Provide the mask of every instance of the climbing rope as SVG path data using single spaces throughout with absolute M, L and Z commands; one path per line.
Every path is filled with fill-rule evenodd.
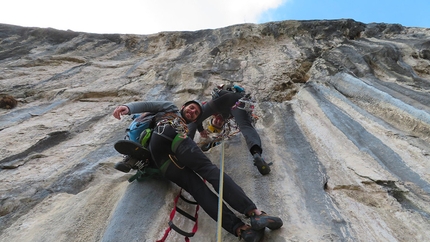
M 223 195 L 224 172 L 224 137 L 222 137 L 221 144 L 221 151 L 220 166 L 220 170 L 219 189 L 219 195 L 218 208 L 217 227 L 217 241 L 220 242 L 221 242 L 222 221 Z

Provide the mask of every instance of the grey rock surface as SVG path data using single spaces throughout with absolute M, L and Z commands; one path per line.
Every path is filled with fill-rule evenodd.
M 225 142 L 225 169 L 261 209 L 284 219 L 284 227 L 275 231 L 265 230 L 265 241 L 430 241 L 430 29 L 405 27 L 400 25 L 379 23 L 365 24 L 348 19 L 337 20 L 291 21 L 236 25 L 218 29 L 189 32 L 163 32 L 151 35 L 105 35 L 0 24 L 0 95 L 13 95 L 19 102 L 15 109 L 0 109 L 0 133 L 2 140 L 0 160 L 0 241 L 154 241 L 163 237 L 178 187 L 165 180 L 153 180 L 128 183 L 130 175 L 116 171 L 112 166 L 123 158 L 112 148 L 115 141 L 124 137 L 130 118 L 118 121 L 110 114 L 117 105 L 136 100 L 168 100 L 180 105 L 190 99 L 208 100 L 213 86 L 222 83 L 234 83 L 242 86 L 257 99 L 256 113 L 259 117 L 256 127 L 262 138 L 265 160 L 273 163 L 270 175 L 261 176 L 252 164 L 252 159 L 240 134 Z M 215 241 L 217 224 L 200 209 L 198 231 L 191 241 Z M 207 153 L 214 163 L 219 164 L 221 148 L 217 146 Z M 176 218 L 178 225 L 189 232 L 193 225 L 188 219 Z M 183 236 L 171 231 L 167 241 L 183 241 Z M 222 241 L 237 241 L 236 237 L 223 230 Z M 194 205 L 181 204 L 185 210 L 194 211 Z

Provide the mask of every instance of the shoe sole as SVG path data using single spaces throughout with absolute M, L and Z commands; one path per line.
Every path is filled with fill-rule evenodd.
M 140 160 L 144 159 L 146 157 L 150 157 L 150 154 L 148 150 L 144 148 L 139 144 L 135 142 L 128 140 L 120 140 L 115 143 L 114 147 L 119 153 L 130 156 L 130 157 L 135 159 Z
M 258 167 L 259 172 L 263 175 L 265 175 L 269 174 L 271 170 L 268 164 L 261 158 L 257 158 L 256 160 L 255 158 L 254 165 Z
M 266 227 L 272 230 L 275 230 L 281 228 L 283 225 L 283 223 L 281 219 L 277 218 L 269 218 L 266 216 L 263 217 L 258 219 L 258 220 L 262 220 L 260 219 L 269 220 L 265 222 L 267 223 L 262 223 L 257 225 L 257 224 L 251 222 L 252 229 L 256 230 L 260 230 L 265 228 Z M 257 219 L 253 218 L 256 220 L 257 220 Z
M 117 164 L 113 167 L 116 169 L 122 172 L 127 173 L 131 170 L 131 168 L 124 166 L 126 165 L 121 164 Z
M 242 233 L 244 233 L 240 238 L 247 242 L 259 242 L 264 236 L 264 229 L 258 230 L 250 229 L 253 231 L 242 231 Z

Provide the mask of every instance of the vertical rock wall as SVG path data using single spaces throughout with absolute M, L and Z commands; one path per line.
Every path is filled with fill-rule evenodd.
M 225 171 L 237 181 L 262 210 L 283 217 L 285 227 L 276 231 L 266 231 L 264 241 L 425 241 L 430 239 L 430 145 L 430 72 L 430 29 L 410 28 L 393 24 L 365 24 L 349 20 L 328 21 L 291 21 L 238 25 L 219 29 L 190 32 L 165 32 L 152 35 L 102 35 L 4 25 L 0 25 L 0 95 L 13 97 L 19 102 L 14 109 L 0 109 L 0 133 L 3 144 L 0 148 L 0 241 L 153 241 L 163 236 L 178 187 L 164 180 L 127 183 L 130 174 L 119 173 L 112 165 L 122 158 L 113 148 L 113 143 L 124 136 L 129 119 L 117 121 L 110 115 L 117 105 L 136 100 L 170 100 L 179 105 L 192 98 L 207 100 L 213 87 L 220 83 L 240 84 L 258 100 L 257 114 L 260 118 L 255 127 L 262 137 L 265 160 L 273 163 L 271 175 L 261 176 L 253 164 L 242 135 L 237 135 L 225 143 Z M 192 241 L 215 241 L 216 223 L 200 210 L 199 229 Z M 218 165 L 221 150 L 216 147 L 206 154 Z M 179 218 L 178 222 L 187 231 L 193 226 L 187 220 Z M 181 241 L 183 237 L 172 231 L 168 241 Z M 235 237 L 223 231 L 223 241 L 237 241 Z M 182 205 L 191 212 L 195 207 Z

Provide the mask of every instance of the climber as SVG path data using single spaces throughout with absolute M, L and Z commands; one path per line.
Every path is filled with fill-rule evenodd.
M 212 99 L 203 105 L 203 114 L 195 123 L 195 125 L 190 125 L 190 137 L 194 138 L 196 128 L 199 132 L 201 137 L 206 138 L 208 137 L 208 131 L 203 129 L 202 124 L 203 121 L 212 115 L 220 114 L 225 120 L 231 116 L 234 117 L 237 124 L 246 141 L 249 150 L 253 158 L 254 165 L 258 168 L 259 172 L 263 175 L 269 174 L 271 170 L 268 164 L 262 157 L 262 148 L 260 136 L 252 125 L 252 117 L 249 110 L 246 109 L 249 105 L 248 101 L 250 98 L 248 93 L 247 95 L 242 87 L 235 85 L 220 85 L 216 87 L 212 93 Z
M 222 115 L 218 114 L 216 115 L 212 115 L 214 116 L 210 119 L 210 123 L 208 125 L 206 130 L 209 132 L 214 133 L 221 133 L 223 129 L 223 127 L 225 123 L 225 121 Z
M 229 118 L 227 121 L 219 114 L 213 115 L 210 119 L 206 119 L 202 125 L 205 132 L 206 136 L 201 138 L 198 144 L 203 151 L 207 151 L 212 148 L 219 144 L 224 139 L 228 138 L 233 135 L 230 124 L 231 120 Z M 239 132 L 239 130 L 236 130 L 235 134 Z
M 188 131 L 187 124 L 194 122 L 202 116 L 202 106 L 196 101 L 186 102 L 180 110 L 171 102 L 135 102 L 117 106 L 112 115 L 119 120 L 124 115 L 147 112 L 156 113 L 155 120 L 156 124 L 149 142 L 149 147 L 154 165 L 161 169 L 164 177 L 181 187 L 190 194 L 212 219 L 217 220 L 218 204 L 218 196 L 205 184 L 204 179 L 211 184 L 217 193 L 219 191 L 220 169 L 202 152 L 194 141 L 186 135 Z M 282 227 L 283 223 L 279 217 L 270 216 L 258 209 L 254 203 L 236 183 L 228 175 L 224 173 L 224 201 L 222 211 L 222 227 L 233 235 L 238 236 L 246 241 L 259 241 L 264 235 L 265 227 L 273 230 Z M 250 225 L 246 224 L 232 212 L 226 204 L 232 208 L 250 218 Z

